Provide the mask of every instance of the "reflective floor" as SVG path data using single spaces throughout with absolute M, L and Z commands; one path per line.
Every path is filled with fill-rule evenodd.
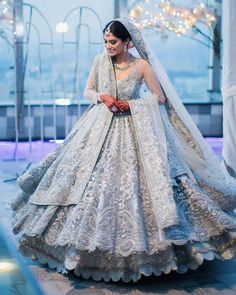
M 37 282 L 32 274 L 24 264 L 15 251 L 12 246 L 15 244 L 13 244 L 8 248 L 7 240 L 9 243 L 9 237 L 5 238 L 4 230 L 1 226 L 0 233 L 0 294 L 3 295 L 35 295 L 44 294 L 39 287 Z
M 206 261 L 197 271 L 190 271 L 183 275 L 173 273 L 159 277 L 145 277 L 137 283 L 116 283 L 94 282 L 90 280 L 86 280 L 76 277 L 72 274 L 64 275 L 58 273 L 29 259 L 23 258 L 24 263 L 28 266 L 30 271 L 33 273 L 46 295 L 77 295 L 81 294 L 85 295 L 96 294 L 100 295 L 104 294 L 109 295 L 123 294 L 138 295 L 144 294 L 148 295 L 161 294 L 179 295 L 190 294 L 215 294 L 228 295 L 232 294 L 236 295 L 236 258 L 228 261 Z M 11 216 L 10 203 L 17 193 L 17 188 L 15 178 L 20 174 L 32 163 L 39 160 L 55 147 L 56 143 L 43 143 L 37 142 L 33 143 L 30 149 L 28 144 L 22 143 L 18 145 L 17 154 L 14 152 L 15 148 L 14 144 L 0 142 L 1 159 L 0 166 L 0 177 L 1 181 L 0 186 L 1 191 L 0 206 L 0 217 L 1 223 L 4 228 L 4 237 L 7 233 L 9 243 L 13 248 L 16 243 L 16 239 L 10 231 L 10 220 Z M 31 295 L 38 294 L 32 288 L 34 282 L 30 275 L 28 277 L 22 270 L 22 264 L 18 264 L 9 251 L 3 236 L 0 236 L 0 295 L 17 294 Z M 220 158 L 221 148 L 222 150 L 222 139 L 206 139 Z M 17 161 L 13 161 L 14 155 L 17 155 Z M 31 149 L 31 155 L 28 153 Z M 1 269 L 5 270 L 2 273 Z

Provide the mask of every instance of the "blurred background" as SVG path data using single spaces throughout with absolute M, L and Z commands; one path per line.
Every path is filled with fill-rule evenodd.
M 103 42 L 102 29 L 108 21 L 116 17 L 123 16 L 127 17 L 142 29 L 168 73 L 176 89 L 204 136 L 222 136 L 222 130 L 221 64 L 222 56 L 221 24 L 222 4 L 220 0 L 199 1 L 195 0 L 170 1 L 162 0 L 143 0 L 139 1 L 125 0 L 86 0 L 49 1 L 35 0 L 24 1 L 20 0 L 0 0 L 0 121 L 1 125 L 0 134 L 0 140 L 9 141 L 23 141 L 59 139 L 63 139 L 87 107 L 89 102 L 83 97 L 83 91 L 89 71 L 95 55 L 103 51 Z

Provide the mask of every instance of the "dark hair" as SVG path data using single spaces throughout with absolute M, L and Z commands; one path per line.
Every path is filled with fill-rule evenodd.
M 110 21 L 105 27 L 103 30 L 103 34 L 105 34 L 106 29 L 109 27 L 110 32 L 116 37 L 122 40 L 123 41 L 127 40 L 127 39 L 131 40 L 131 36 L 126 28 L 121 22 L 117 21 Z

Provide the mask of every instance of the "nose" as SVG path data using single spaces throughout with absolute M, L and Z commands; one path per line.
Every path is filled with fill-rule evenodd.
M 110 43 L 106 43 L 106 48 L 109 49 L 111 48 L 111 44 Z

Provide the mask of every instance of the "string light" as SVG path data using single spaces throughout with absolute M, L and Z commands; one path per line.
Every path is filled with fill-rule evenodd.
M 162 0 L 158 3 L 154 0 L 136 1 L 129 12 L 129 18 L 135 25 L 141 29 L 145 29 L 154 28 L 163 33 L 164 34 L 168 31 L 173 31 L 178 36 L 185 34 L 199 21 L 201 21 L 207 25 L 210 26 L 216 21 L 216 17 L 206 6 L 203 2 L 201 2 L 193 8 L 189 8 L 172 4 L 171 1 Z
M 13 45 L 15 36 L 13 31 L 14 25 L 13 9 L 14 7 L 14 0 L 0 0 L 0 38 L 7 42 L 8 45 L 11 46 Z
M 56 31 L 59 33 L 66 33 L 68 30 L 68 24 L 65 22 L 61 22 L 57 24 L 56 27 Z
M 0 0 L 0 28 L 1 30 L 5 23 L 7 25 L 12 25 L 13 23 L 13 8 L 12 10 L 13 5 L 13 1 L 5 0 Z

